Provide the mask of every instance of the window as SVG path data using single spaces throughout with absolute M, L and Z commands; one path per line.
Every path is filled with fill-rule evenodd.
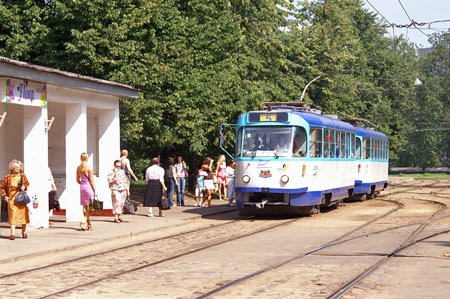
M 350 158 L 354 159 L 356 155 L 355 150 L 356 138 L 355 134 L 351 134 L 351 145 L 350 154 Z
M 310 131 L 310 138 L 309 153 L 310 157 L 322 157 L 322 129 L 318 128 L 311 128 Z
M 331 156 L 330 153 L 331 134 L 331 130 L 327 129 L 323 130 L 325 131 L 324 148 L 324 156 L 325 158 L 329 158 Z
M 361 159 L 361 149 L 362 151 L 361 144 L 361 140 L 360 138 L 356 138 L 356 156 L 355 154 L 356 159 Z
M 363 158 L 366 159 L 370 159 L 371 155 L 371 146 L 370 138 L 363 138 Z
M 285 127 L 266 126 L 262 127 L 245 127 L 243 135 L 242 156 L 245 157 L 277 157 L 281 156 L 286 157 L 292 155 L 292 137 L 293 127 Z
M 238 130 L 237 139 L 237 146 L 236 151 L 237 149 L 236 155 L 237 157 L 241 156 L 242 144 L 242 134 L 243 128 L 241 128 Z
M 335 132 L 334 130 L 330 130 L 329 142 L 330 144 L 329 150 L 330 154 L 330 158 L 334 158 L 335 157 L 336 149 L 336 145 Z
M 293 156 L 298 157 L 306 157 L 307 147 L 306 132 L 304 128 L 300 127 L 296 127 L 295 129 L 294 127 L 294 133 L 295 135 L 293 143 Z

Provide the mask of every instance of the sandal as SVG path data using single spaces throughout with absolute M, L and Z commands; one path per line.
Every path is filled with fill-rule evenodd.
M 90 223 L 89 225 L 88 223 L 87 230 L 92 231 L 93 229 Z
M 22 237 L 23 239 L 27 239 L 28 237 L 26 232 L 24 232 L 23 234 L 22 232 Z
M 80 228 L 83 232 L 84 231 L 86 230 L 85 225 L 83 222 L 80 222 Z
M 10 240 L 15 240 L 15 235 L 10 235 Z
M 119 219 L 114 219 L 114 223 L 119 223 Z

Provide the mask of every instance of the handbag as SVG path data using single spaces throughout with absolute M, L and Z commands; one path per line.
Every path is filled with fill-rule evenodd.
M 26 191 L 20 191 L 17 195 L 14 201 L 15 204 L 21 204 L 26 205 L 26 204 L 30 203 L 31 200 Z
M 169 210 L 170 208 L 170 203 L 168 199 L 164 196 L 162 196 L 161 201 L 161 210 Z
M 185 178 L 188 178 L 189 177 L 188 173 L 186 169 L 184 169 Z
M 127 196 L 124 204 L 124 208 L 123 213 L 126 214 L 135 214 L 137 210 L 137 205 L 132 202 L 129 196 Z
M 98 198 L 94 198 L 96 199 L 90 199 L 89 210 L 90 212 L 101 213 L 103 212 L 103 202 L 98 200 Z
M 30 203 L 31 200 L 26 191 L 20 191 L 17 195 L 14 201 L 14 203 L 18 204 L 22 204 L 26 205 L 26 204 Z M 17 190 L 21 189 L 21 188 L 23 185 L 23 177 L 21 174 L 21 178 L 19 183 L 16 188 L 17 188 Z

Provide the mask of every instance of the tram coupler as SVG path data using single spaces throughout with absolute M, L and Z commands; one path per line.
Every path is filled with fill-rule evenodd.
M 263 200 L 262 202 L 258 203 L 254 206 L 256 206 L 256 208 L 261 209 L 263 209 L 265 205 L 268 201 L 269 200 Z

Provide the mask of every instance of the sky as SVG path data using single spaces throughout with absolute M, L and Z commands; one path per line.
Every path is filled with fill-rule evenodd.
M 387 28 L 388 34 L 397 36 L 401 34 L 411 42 L 415 43 L 421 48 L 431 47 L 426 34 L 430 34 L 443 31 L 447 32 L 450 28 L 450 0 L 366 0 L 362 0 L 364 7 L 370 11 L 375 13 L 379 12 L 382 16 L 378 15 L 379 20 L 384 20 L 383 17 L 387 19 L 389 23 L 393 23 L 403 25 L 411 23 L 407 15 L 413 20 L 419 23 L 426 23 L 436 21 L 448 20 L 448 22 L 442 22 L 431 24 L 431 28 L 438 29 L 434 30 L 428 29 L 428 25 L 418 27 L 423 31 L 423 33 L 416 29 L 412 28 L 408 29 L 404 28 L 394 28 L 394 33 L 391 27 Z M 403 10 L 402 4 L 406 12 Z

